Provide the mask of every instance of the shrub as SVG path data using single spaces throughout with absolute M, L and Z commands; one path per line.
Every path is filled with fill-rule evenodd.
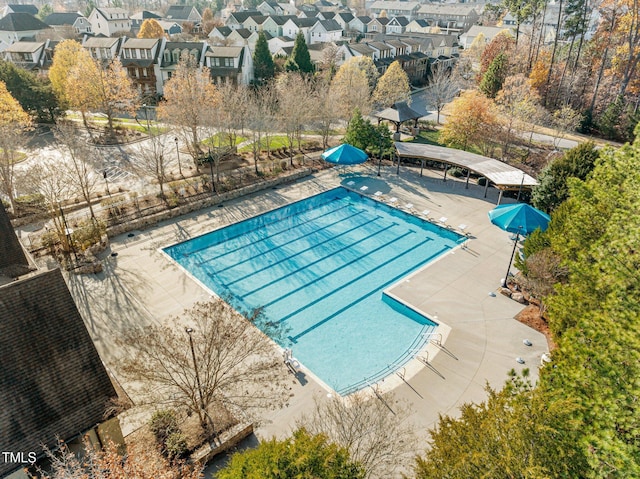
M 186 436 L 181 432 L 175 432 L 166 437 L 164 451 L 168 459 L 173 460 L 184 458 L 188 452 L 188 448 Z
M 87 220 L 79 224 L 73 231 L 72 238 L 76 246 L 83 251 L 95 244 L 100 242 L 102 236 L 106 231 L 106 227 L 103 222 Z
M 167 409 L 168 410 L 160 410 L 155 412 L 152 416 L 149 423 L 149 427 L 159 444 L 164 444 L 168 437 L 176 433 L 180 432 L 178 425 L 177 417 L 175 411 Z
M 477 184 L 481 186 L 485 186 L 487 182 L 487 179 L 484 177 L 479 177 L 477 180 Z
M 452 176 L 458 178 L 465 176 L 464 171 L 463 169 L 457 167 L 453 167 L 448 170 L 450 176 Z

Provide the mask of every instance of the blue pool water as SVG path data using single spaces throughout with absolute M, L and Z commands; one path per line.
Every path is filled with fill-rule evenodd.
M 166 248 L 166 253 L 212 291 L 229 300 L 234 307 L 246 311 L 262 307 L 268 321 L 280 324 L 287 332 L 274 338 L 281 346 L 292 348 L 295 358 L 338 393 L 346 394 L 375 382 L 397 369 L 424 343 L 426 335 L 435 329 L 436 324 L 406 306 L 383 294 L 383 290 L 464 240 L 460 235 L 343 188 L 338 188 Z

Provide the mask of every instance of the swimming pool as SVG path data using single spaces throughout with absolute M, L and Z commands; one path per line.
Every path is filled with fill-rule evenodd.
M 245 311 L 261 307 L 267 319 L 285 327 L 286 335 L 274 338 L 281 346 L 291 348 L 296 358 L 316 376 L 340 394 L 347 394 L 377 381 L 399 368 L 414 355 L 437 326 L 434 322 L 384 293 L 385 289 L 417 269 L 453 248 L 464 240 L 462 236 L 406 213 L 343 188 L 337 188 L 166 248 L 167 254 L 213 292 L 229 300 L 234 307 Z

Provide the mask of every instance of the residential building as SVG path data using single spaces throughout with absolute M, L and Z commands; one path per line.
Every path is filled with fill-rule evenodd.
M 205 64 L 210 70 L 212 81 L 217 84 L 222 84 L 229 83 L 239 85 L 241 84 L 246 85 L 250 83 L 253 78 L 253 66 L 251 53 L 247 46 L 214 46 L 209 48 L 205 55 Z
M 290 19 L 284 24 L 283 29 L 283 35 L 290 37 L 295 38 L 300 31 L 303 35 L 307 44 L 311 43 L 310 40 L 310 30 L 316 23 L 320 21 L 317 17 L 305 18 L 301 18 L 295 17 Z
M 340 40 L 342 36 L 342 28 L 338 22 L 334 20 L 318 20 L 309 30 L 310 39 L 307 44 L 315 44 L 320 43 L 335 42 Z
M 157 83 L 156 74 L 154 66 L 157 62 L 157 58 L 162 44 L 162 40 L 157 38 L 151 39 L 128 38 L 123 43 L 120 50 L 120 59 L 135 87 L 142 98 L 155 98 L 157 95 Z
M 468 49 L 480 34 L 483 41 L 482 46 L 484 46 L 491 42 L 500 32 L 508 32 L 515 36 L 514 29 L 508 26 L 504 27 L 497 27 L 474 25 L 466 32 L 460 35 L 460 46 L 465 49 Z
M 339 46 L 339 55 L 341 60 L 340 63 L 342 63 L 347 60 L 353 57 L 360 56 L 365 56 L 369 57 L 373 60 L 377 51 L 364 43 L 347 43 Z
M 367 28 L 372 19 L 368 16 L 358 16 L 349 22 L 349 30 L 362 34 L 367 33 Z
M 85 440 L 96 449 L 111 441 L 117 445 L 125 445 L 117 416 L 107 412 L 107 403 L 117 398 L 117 393 L 90 336 L 59 269 L 35 273 L 25 277 L 20 276 L 33 269 L 16 237 L 4 207 L 0 201 L 0 236 L 2 240 L 0 251 L 0 356 L 0 402 L 2 409 L 0 416 L 0 440 L 3 450 L 23 455 L 27 462 L 35 462 L 34 467 L 45 466 L 47 450 L 56 450 L 62 440 L 73 450 L 82 450 Z M 0 461 L 0 476 L 15 479 L 26 479 L 33 476 L 24 471 L 25 462 L 6 460 Z
M 272 55 L 275 56 L 285 48 L 290 48 L 292 49 L 295 43 L 295 39 L 283 36 L 274 37 L 269 40 L 268 41 L 269 50 Z
M 384 0 L 375 0 L 368 9 L 374 16 L 379 17 L 384 11 L 388 17 L 399 16 L 404 16 L 410 20 L 414 19 L 421 5 L 420 2 L 414 1 Z
M 349 12 L 340 12 L 335 15 L 333 19 L 339 24 L 344 32 L 350 29 L 350 24 L 355 18 L 353 14 Z
M 186 55 L 190 55 L 198 66 L 202 67 L 205 62 L 205 54 L 209 48 L 206 42 L 174 42 L 163 40 L 160 46 L 160 50 L 158 56 L 154 65 L 156 82 L 156 91 L 159 96 L 162 96 L 164 92 L 164 85 L 173 75 L 182 57 Z
M 51 28 L 43 22 L 28 13 L 10 13 L 0 19 L 0 52 L 4 51 L 7 47 L 16 42 L 22 40 L 35 40 L 36 35 L 47 31 Z
M 31 42 L 23 41 L 15 42 L 3 51 L 4 60 L 10 62 L 23 69 L 31 71 L 42 71 L 45 67 L 47 59 L 47 48 L 50 42 L 49 40 L 41 42 Z
M 438 26 L 444 34 L 460 34 L 467 31 L 478 22 L 479 16 L 474 6 L 462 4 L 439 4 L 425 3 L 420 6 L 416 18 L 425 19 L 433 26 Z
M 386 34 L 386 25 L 390 22 L 389 18 L 383 17 L 379 17 L 377 18 L 372 18 L 370 22 L 368 23 L 367 28 L 367 33 L 369 36 L 373 36 L 377 34 Z
M 406 28 L 409 23 L 409 21 L 406 17 L 402 16 L 396 16 L 391 18 L 386 26 L 386 34 L 399 34 L 404 32 Z
M 264 16 L 258 11 L 242 11 L 240 12 L 234 12 L 230 14 L 224 25 L 232 29 L 245 28 L 245 23 L 250 17 L 255 16 Z
M 50 26 L 56 31 L 63 31 L 66 29 L 72 29 L 77 35 L 92 34 L 92 26 L 88 19 L 82 15 L 76 12 L 68 12 L 66 13 L 53 13 L 49 15 L 44 19 L 44 23 Z
M 92 32 L 96 35 L 103 35 L 107 37 L 110 37 L 119 32 L 130 32 L 132 25 L 131 20 L 129 19 L 127 11 L 121 8 L 94 8 L 88 18 L 88 19 L 91 24 Z
M 414 19 L 405 27 L 405 32 L 410 33 L 431 33 L 431 27 L 428 21 L 424 19 Z
M 393 58 L 395 55 L 391 46 L 384 42 L 377 42 L 366 42 L 365 44 L 374 50 L 374 54 L 373 57 L 374 61 L 386 58 Z
M 123 38 L 97 37 L 85 36 L 83 47 L 89 51 L 91 57 L 102 62 L 106 63 L 118 57 L 120 53 L 120 48 L 124 40 Z

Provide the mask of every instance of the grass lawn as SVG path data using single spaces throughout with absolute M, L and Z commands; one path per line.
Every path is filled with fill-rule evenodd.
M 269 137 L 269 141 L 271 150 L 285 147 L 288 148 L 289 144 L 286 135 L 276 135 Z M 239 152 L 252 152 L 253 144 L 252 143 L 239 149 Z M 261 140 L 260 151 L 266 151 L 267 147 L 266 139 L 263 137 Z M 309 143 L 304 138 L 301 143 L 303 147 Z M 294 142 L 294 148 L 297 148 L 297 142 Z
M 218 132 L 212 136 L 203 140 L 202 142 L 205 146 L 218 147 L 219 145 L 228 146 L 229 140 L 228 135 L 222 132 Z M 236 146 L 241 143 L 247 140 L 247 138 L 239 135 L 235 136 L 235 144 Z
M 439 142 L 440 130 L 434 130 L 432 131 L 421 131 L 418 136 L 414 138 L 412 142 L 439 146 L 446 146 Z

